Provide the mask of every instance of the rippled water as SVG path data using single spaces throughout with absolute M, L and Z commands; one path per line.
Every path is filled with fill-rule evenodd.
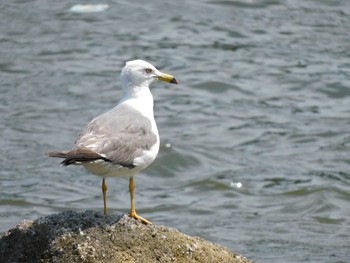
M 89 120 L 114 106 L 120 96 L 119 73 L 125 61 L 136 58 L 148 60 L 164 71 L 174 74 L 182 83 L 179 87 L 154 83 L 155 111 L 162 142 L 160 153 L 154 164 L 136 178 L 136 207 L 139 213 L 154 223 L 170 226 L 192 235 L 197 235 L 226 246 L 258 262 L 349 262 L 350 242 L 350 61 L 350 2 L 325 0 L 285 0 L 177 1 L 104 1 L 110 8 L 98 13 L 73 13 L 68 10 L 79 1 L 18 0 L 0 4 L 1 31 L 0 38 L 0 129 L 1 133 L 0 208 L 1 232 L 25 218 L 34 218 L 71 209 L 78 211 L 87 209 L 102 210 L 101 180 L 78 167 L 59 167 L 58 160 L 46 158 L 45 152 L 56 149 L 69 149 L 80 131 Z M 127 213 L 129 208 L 128 181 L 117 178 L 108 178 L 108 205 L 112 213 Z

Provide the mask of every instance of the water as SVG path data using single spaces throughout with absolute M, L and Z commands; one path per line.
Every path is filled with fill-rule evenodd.
M 78 167 L 60 167 L 57 160 L 44 156 L 47 151 L 69 149 L 82 128 L 95 116 L 113 107 L 120 97 L 119 74 L 125 61 L 137 58 L 148 60 L 164 71 L 173 74 L 181 83 L 180 87 L 159 83 L 153 85 L 156 117 L 161 135 L 161 151 L 155 163 L 135 179 L 137 211 L 154 223 L 174 227 L 186 233 L 199 236 L 226 246 L 258 262 L 349 262 L 350 241 L 350 107 L 350 46 L 350 2 L 325 0 L 289 0 L 171 1 L 105 1 L 89 3 L 108 4 L 109 9 L 95 13 L 73 13 L 68 10 L 80 1 L 18 0 L 0 4 L 1 31 L 0 40 L 0 129 L 1 133 L 0 208 L 1 232 L 25 218 L 35 218 L 67 210 L 81 211 L 87 209 L 102 210 L 101 180 Z M 111 213 L 127 213 L 129 208 L 128 182 L 120 178 L 108 178 L 108 204 Z

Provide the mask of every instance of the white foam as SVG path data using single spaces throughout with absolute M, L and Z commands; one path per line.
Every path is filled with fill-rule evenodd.
M 230 182 L 230 186 L 233 187 L 238 188 L 238 189 L 242 188 L 243 184 L 240 182 Z
M 98 12 L 102 12 L 108 9 L 110 7 L 106 4 L 79 4 L 72 6 L 69 10 L 70 12 L 77 13 L 85 13 Z

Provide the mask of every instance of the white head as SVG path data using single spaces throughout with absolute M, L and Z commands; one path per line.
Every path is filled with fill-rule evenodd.
M 133 89 L 137 87 L 146 87 L 148 88 L 151 83 L 155 80 L 160 80 L 165 81 L 171 83 L 178 84 L 178 82 L 173 76 L 161 72 L 148 62 L 141 60 L 134 60 L 132 61 L 128 61 L 122 70 L 121 76 L 122 86 L 124 92 L 130 92 L 130 89 Z

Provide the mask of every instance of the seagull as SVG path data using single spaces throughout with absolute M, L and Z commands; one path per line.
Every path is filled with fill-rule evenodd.
M 66 151 L 54 151 L 46 154 L 51 157 L 65 158 L 60 164 L 64 166 L 75 165 L 81 165 L 89 172 L 95 175 L 102 177 L 102 187 L 104 210 L 104 214 L 107 214 L 106 195 L 107 190 L 106 177 L 124 176 L 129 178 L 129 188 L 131 204 L 130 211 L 128 215 L 133 218 L 140 220 L 145 224 L 151 224 L 151 222 L 136 214 L 134 199 L 134 176 L 151 164 L 155 159 L 159 150 L 159 135 L 153 112 L 153 97 L 149 87 L 152 82 L 156 80 L 164 81 L 169 83 L 178 84 L 178 81 L 171 75 L 161 72 L 148 62 L 141 60 L 126 61 L 126 63 L 121 73 L 121 83 L 123 94 L 122 98 L 118 104 L 112 109 L 95 118 L 87 125 L 78 138 L 72 150 Z

